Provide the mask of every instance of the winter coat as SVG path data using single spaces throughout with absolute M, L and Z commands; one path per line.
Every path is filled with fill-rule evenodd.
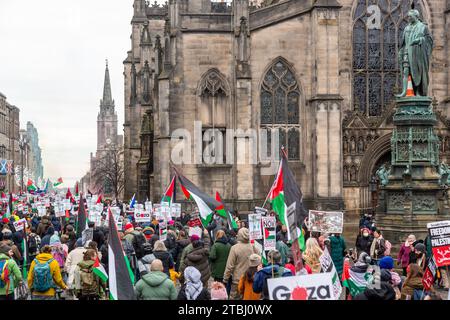
M 163 271 L 166 275 L 170 277 L 170 274 L 169 269 L 174 267 L 174 262 L 172 257 L 170 253 L 166 251 L 153 251 L 153 256 L 154 254 L 155 258 L 161 260 L 163 265 L 164 271 Z
M 387 282 L 382 281 L 379 288 L 376 287 L 371 289 L 367 288 L 366 287 L 365 291 L 359 294 L 354 297 L 354 300 L 396 300 L 396 294 L 392 286 Z
M 411 247 L 409 246 L 405 246 L 405 244 L 403 243 L 398 254 L 397 260 L 400 265 L 401 263 L 402 268 L 406 268 L 409 265 L 410 261 L 410 257 Z
M 77 264 L 77 265 L 74 272 L 74 282 L 73 287 L 77 292 L 77 296 L 82 294 L 81 272 L 81 268 L 86 269 L 92 269 L 95 262 L 96 261 L 90 260 L 86 260 L 88 261 L 83 261 Z M 97 288 L 98 286 L 98 292 L 97 292 L 99 297 L 102 295 L 101 288 L 107 284 L 103 284 L 101 279 L 94 273 L 93 272 L 94 278 L 94 283 L 95 281 Z
M 173 234 L 169 232 L 167 234 L 167 238 L 164 242 L 165 245 L 169 253 L 171 254 L 172 258 L 174 258 L 176 253 L 176 249 L 177 245 L 176 240 L 176 236 Z M 152 247 L 153 249 L 153 246 Z
M 199 247 L 193 249 L 188 255 L 187 253 L 184 263 L 184 268 L 180 269 L 180 282 L 184 284 L 184 269 L 189 266 L 195 267 L 201 274 L 201 280 L 204 287 L 207 287 L 209 279 L 211 275 L 208 258 L 209 254 L 209 250 L 203 247 Z
M 238 286 L 238 292 L 243 296 L 242 300 L 260 300 L 261 294 L 259 293 L 255 293 L 253 290 L 253 278 L 252 281 L 248 281 L 245 276 L 246 275 L 243 275 L 240 280 Z
M 249 261 L 248 257 L 254 253 L 258 253 L 257 249 L 252 246 L 249 241 L 249 236 L 248 232 L 243 232 L 244 229 L 240 229 L 237 236 L 238 243 L 232 246 L 230 250 L 223 278 L 225 283 L 229 281 L 231 277 L 233 283 L 237 285 L 241 277 L 245 273 L 249 266 Z
M 211 248 L 209 256 L 211 263 L 211 277 L 216 278 L 222 279 L 224 274 L 225 269 L 231 246 L 225 236 L 219 239 L 215 242 Z
M 37 228 L 36 232 L 42 239 L 44 235 L 46 235 L 48 227 L 50 227 L 52 224 L 49 217 L 47 216 L 43 216 Z
M 40 263 L 45 263 L 51 259 L 53 259 L 52 255 L 48 253 L 41 253 L 32 261 L 28 275 L 28 286 L 31 291 L 33 287 L 34 275 L 34 269 L 36 264 L 36 260 Z M 63 280 L 58 262 L 54 259 L 49 265 L 51 274 L 53 279 L 53 283 L 63 289 L 67 289 L 67 287 Z M 51 288 L 44 292 L 39 292 L 33 291 L 33 295 L 46 296 L 55 296 L 55 288 Z
M 135 287 L 135 293 L 138 300 L 175 300 L 177 297 L 177 292 L 173 283 L 165 273 L 158 271 L 153 271 L 143 276 L 136 284 Z
M 14 294 L 14 290 L 17 285 L 21 280 L 22 282 L 22 277 L 20 269 L 16 262 L 11 258 L 5 254 L 1 253 L 3 254 L 0 254 L 0 261 L 6 260 L 8 271 L 9 272 L 10 286 L 8 292 L 6 292 L 7 288 L 6 286 L 2 288 L 0 288 L 0 296 L 10 295 Z M 1 274 L 1 269 L 0 272 Z
M 254 277 L 253 286 L 253 291 L 256 293 L 262 293 L 262 300 L 268 300 L 269 298 L 267 279 L 272 278 L 272 273 L 277 277 L 282 277 L 293 276 L 290 270 L 285 268 L 278 265 L 269 265 L 256 273 Z
M 68 254 L 65 264 L 64 269 L 67 274 L 68 274 L 67 285 L 71 288 L 72 288 L 74 280 L 74 275 L 75 269 L 78 264 L 79 263 L 83 261 L 83 257 L 86 250 L 84 247 L 77 247 Z
M 330 254 L 333 262 L 338 273 L 341 279 L 342 276 L 344 260 L 344 252 L 346 248 L 345 242 L 343 237 L 342 236 L 336 237 L 337 236 L 332 236 L 328 239 L 330 239 L 330 247 L 331 249 Z
M 12 240 L 4 240 L 0 242 L 3 243 L 11 247 L 11 249 L 13 252 L 13 257 L 17 264 L 18 263 L 22 261 L 22 256 L 19 249 L 14 243 Z
M 406 300 L 406 296 L 409 295 L 412 301 L 414 294 L 414 290 L 418 290 L 422 291 L 423 289 L 422 277 L 418 276 L 410 279 L 406 279 L 401 290 L 401 298 L 402 300 Z
M 97 247 L 100 249 L 105 241 L 105 236 L 102 230 L 98 228 L 95 228 L 93 231 L 93 242 L 94 240 L 97 244 Z
M 370 255 L 370 249 L 373 239 L 374 239 L 372 235 L 367 236 L 369 237 L 363 237 L 360 233 L 357 237 L 355 246 L 359 257 L 360 253 L 365 252 Z
M 208 290 L 204 287 L 200 294 L 197 297 L 194 301 L 207 300 L 211 300 L 211 296 Z M 180 290 L 178 295 L 177 300 L 188 300 L 186 294 L 185 290 L 185 286 L 182 286 Z
M 189 243 L 183 250 L 181 255 L 179 263 L 179 267 L 178 271 L 183 270 L 184 270 L 186 266 L 185 265 L 185 261 L 186 257 L 193 249 L 192 243 Z
M 176 241 L 176 255 L 174 256 L 175 260 L 175 265 L 176 263 L 175 270 L 177 271 L 179 270 L 181 262 L 182 261 L 181 258 L 184 248 L 185 248 L 191 243 L 189 239 L 182 239 Z
M 288 260 L 288 257 L 290 253 L 290 248 L 282 241 L 277 241 L 276 244 L 276 250 L 278 250 L 280 252 L 281 256 L 281 265 L 283 265 L 287 264 Z

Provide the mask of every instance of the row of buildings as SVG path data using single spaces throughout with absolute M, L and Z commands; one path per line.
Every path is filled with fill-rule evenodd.
M 0 191 L 5 192 L 11 192 L 15 193 L 19 192 L 22 185 L 26 188 L 27 179 L 29 178 L 36 182 L 42 181 L 43 177 L 43 168 L 41 150 L 39 143 L 39 139 L 37 130 L 31 122 L 27 122 L 26 129 L 20 129 L 20 109 L 7 101 L 7 97 L 0 92 Z

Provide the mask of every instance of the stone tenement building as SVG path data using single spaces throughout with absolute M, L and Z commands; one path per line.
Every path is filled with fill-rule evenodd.
M 378 183 L 374 175 L 380 165 L 391 160 L 390 147 L 394 95 L 400 88 L 398 53 L 400 36 L 407 23 L 407 13 L 412 4 L 409 0 L 297 0 L 263 1 L 256 5 L 246 0 L 235 0 L 228 4 L 204 0 L 171 0 L 164 6 L 135 0 L 132 22 L 131 48 L 124 63 L 125 97 L 124 153 L 126 178 L 125 185 L 125 198 L 130 198 L 137 190 L 140 201 L 149 195 L 152 200 L 159 200 L 173 173 L 170 166 L 171 154 L 175 144 L 170 138 L 175 129 L 187 128 L 194 137 L 194 120 L 202 121 L 202 129 L 281 129 L 280 142 L 287 147 L 290 165 L 302 190 L 306 207 L 330 210 L 345 209 L 347 231 L 353 228 L 362 209 L 377 206 Z M 273 176 L 262 175 L 265 164 L 203 164 L 178 164 L 179 169 L 209 195 L 218 190 L 231 206 L 240 210 L 251 210 L 253 206 L 262 204 L 271 186 Z M 438 116 L 437 134 L 441 141 L 441 160 L 448 162 L 450 154 L 449 110 L 449 75 L 448 36 L 450 0 L 414 0 L 413 5 L 420 13 L 422 21 L 428 24 L 434 39 L 429 96 L 434 97 L 434 109 Z M 236 150 L 235 138 L 229 147 Z
M 6 96 L 0 93 L 0 165 L 0 190 L 3 191 L 18 192 L 20 187 L 16 183 L 14 173 L 19 174 L 16 170 L 21 164 L 19 142 L 20 137 L 19 130 L 20 126 L 19 121 L 20 109 L 7 102 Z M 2 163 L 6 163 L 6 167 L 3 167 Z
M 26 135 L 27 141 L 30 147 L 30 152 L 28 155 L 29 160 L 29 165 L 28 170 L 30 173 L 30 178 L 37 183 L 43 184 L 43 172 L 44 170 L 42 162 L 41 149 L 39 145 L 39 136 L 37 130 L 32 123 L 28 121 L 26 129 Z

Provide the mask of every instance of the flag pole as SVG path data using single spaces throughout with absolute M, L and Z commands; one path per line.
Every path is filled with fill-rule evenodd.
M 262 206 L 262 208 L 264 208 L 269 197 L 270 193 L 271 189 L 272 191 L 274 184 L 275 186 L 276 179 L 275 179 L 269 191 L 268 195 L 267 195 L 265 200 Z M 287 154 L 285 150 L 285 148 L 283 145 L 281 148 L 281 152 L 283 152 L 283 154 L 287 159 Z

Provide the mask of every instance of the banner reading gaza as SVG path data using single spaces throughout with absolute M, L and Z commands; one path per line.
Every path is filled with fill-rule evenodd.
M 440 221 L 438 222 L 428 223 L 427 226 L 429 231 L 432 249 L 436 264 L 439 267 L 450 265 L 450 221 Z
M 270 300 L 337 300 L 333 292 L 332 274 L 327 272 L 328 273 L 321 273 L 308 275 L 277 278 L 272 278 L 267 280 Z

